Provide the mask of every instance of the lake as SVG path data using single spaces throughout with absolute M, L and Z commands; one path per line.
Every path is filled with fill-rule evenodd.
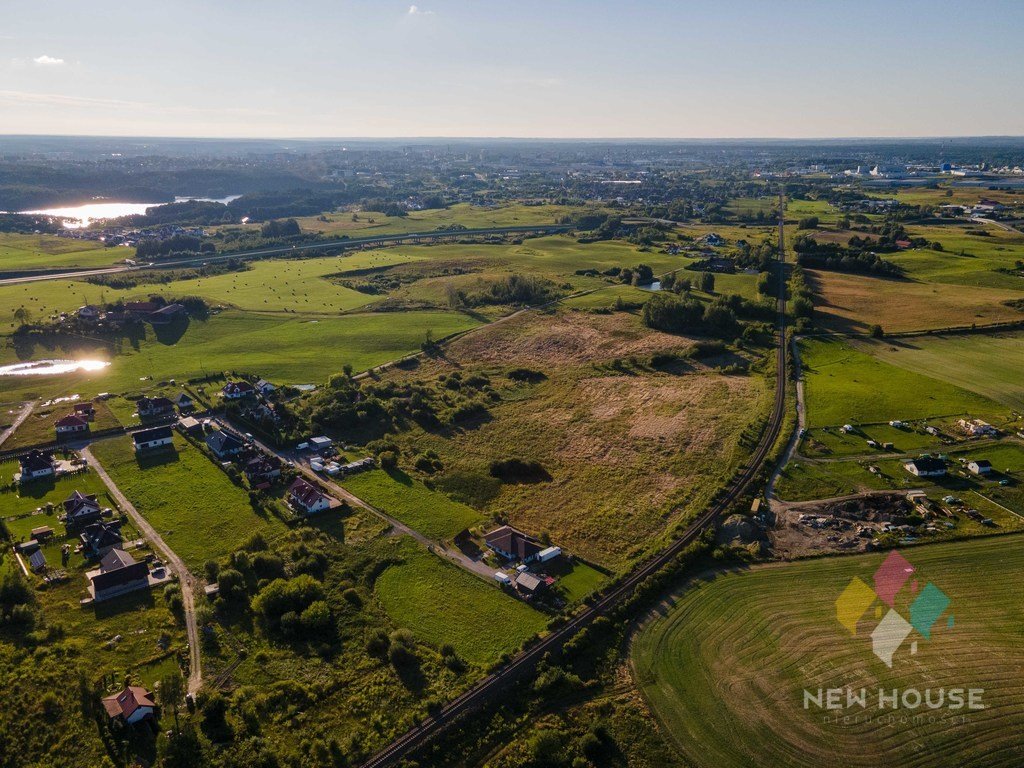
M 8 376 L 53 375 L 72 373 L 77 371 L 92 372 L 101 370 L 109 366 L 110 362 L 103 360 L 78 360 L 53 359 L 49 360 L 31 361 L 0 366 L 0 377 Z
M 168 204 L 159 202 L 144 203 L 124 202 L 92 202 L 80 205 L 23 211 L 18 212 L 24 214 L 57 216 L 69 219 L 63 226 L 73 229 L 88 227 L 92 222 L 132 215 L 144 214 L 148 208 Z M 232 195 L 222 198 L 190 197 L 186 196 L 176 197 L 174 202 L 186 202 L 191 200 L 227 204 L 241 195 Z

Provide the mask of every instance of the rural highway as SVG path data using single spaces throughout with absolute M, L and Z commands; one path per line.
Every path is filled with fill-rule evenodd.
M 528 675 L 546 653 L 556 652 L 569 640 L 599 617 L 606 614 L 624 602 L 644 580 L 668 565 L 725 511 L 752 488 L 779 435 L 785 419 L 787 366 L 787 346 L 785 324 L 785 293 L 783 200 L 780 192 L 779 251 L 780 263 L 776 271 L 779 283 L 778 316 L 778 341 L 776 351 L 776 379 L 774 401 L 768 423 L 749 461 L 740 469 L 718 501 L 698 516 L 679 537 L 659 553 L 641 564 L 615 585 L 596 595 L 593 604 L 582 609 L 562 625 L 516 656 L 509 662 L 374 755 L 363 764 L 363 768 L 385 768 L 408 758 L 429 741 L 450 729 L 460 717 L 495 699 L 510 685 Z
M 21 284 L 47 280 L 74 279 L 149 269 L 165 269 L 200 266 L 204 264 L 234 259 L 246 259 L 339 249 L 344 250 L 404 243 L 410 241 L 434 241 L 469 236 L 503 235 L 535 233 L 552 234 L 569 231 L 570 227 L 565 225 L 526 226 L 436 231 L 375 236 L 371 237 L 309 241 L 294 244 L 212 255 L 207 254 L 180 260 L 156 262 L 132 266 L 126 265 L 86 270 L 40 273 L 0 279 L 0 286 Z
M 202 677 L 199 634 L 195 616 L 193 589 L 196 585 L 195 581 L 182 560 L 170 547 L 120 490 L 87 446 L 81 447 L 80 452 L 104 483 L 112 496 L 131 519 L 136 528 L 160 551 L 168 568 L 178 577 L 181 592 L 190 656 L 190 664 L 187 691 L 193 695 L 198 692 L 202 684 Z

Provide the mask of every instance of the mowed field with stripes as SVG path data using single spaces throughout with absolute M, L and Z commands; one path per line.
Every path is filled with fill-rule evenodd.
M 918 766 L 1016 766 L 1024 763 L 1024 644 L 1020 576 L 1024 571 L 1024 539 L 1014 535 L 902 550 L 915 568 L 920 589 L 930 580 L 952 600 L 927 640 L 913 632 L 899 647 L 891 670 L 872 653 L 871 630 L 877 623 L 878 599 L 853 637 L 836 619 L 835 600 L 855 576 L 869 584 L 886 553 L 773 565 L 697 578 L 683 592 L 662 605 L 635 636 L 632 657 L 635 679 L 668 738 L 694 766 Z M 878 688 L 932 690 L 933 703 L 938 688 L 983 689 L 984 710 L 876 709 Z M 868 690 L 868 704 L 829 712 L 804 705 L 804 690 L 847 688 Z M 913 639 L 918 639 L 917 652 L 910 654 Z M 909 603 L 909 587 L 900 596 Z

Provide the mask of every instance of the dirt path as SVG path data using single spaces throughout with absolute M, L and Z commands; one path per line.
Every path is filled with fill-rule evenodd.
M 287 451 L 279 451 L 255 438 L 252 442 L 266 454 L 276 456 L 283 461 L 292 461 L 295 469 L 330 492 L 334 497 L 343 501 L 354 507 L 362 508 L 381 518 L 391 526 L 394 532 L 403 535 L 409 535 L 429 550 L 448 559 L 465 570 L 488 581 L 493 581 L 494 570 L 481 561 L 475 560 L 456 548 L 449 547 L 442 542 L 433 540 L 413 529 L 406 524 L 360 498 L 336 483 L 315 473 L 298 453 Z M 218 425 L 237 431 L 221 419 L 217 419 Z
M 27 418 L 30 415 L 36 404 L 35 400 L 25 403 L 12 424 L 0 434 L 0 447 L 10 437 Z
M 779 476 L 784 469 L 793 458 L 799 445 L 801 432 L 806 428 L 807 420 L 801 359 L 799 355 L 798 338 L 794 336 L 791 340 L 791 350 L 794 368 L 797 414 L 797 423 L 788 443 L 786 449 L 776 465 L 766 485 L 765 494 L 770 504 L 776 502 L 775 486 Z
M 202 678 L 199 635 L 195 617 L 194 591 L 199 585 L 180 558 L 166 543 L 147 520 L 137 510 L 116 485 L 92 453 L 87 445 L 80 449 L 81 454 L 96 472 L 120 507 L 125 511 L 139 530 L 161 554 L 169 569 L 177 575 L 181 591 L 190 655 L 190 670 L 187 687 L 188 693 L 196 694 L 202 685 Z

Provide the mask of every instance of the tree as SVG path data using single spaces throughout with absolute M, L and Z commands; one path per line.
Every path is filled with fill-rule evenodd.
M 799 220 L 798 225 L 798 229 L 804 230 L 805 229 L 816 229 L 819 224 L 819 218 L 816 216 L 809 216 Z
M 698 277 L 697 288 L 704 293 L 713 293 L 715 289 L 715 278 L 713 273 L 707 272 L 701 272 Z
M 869 332 L 871 337 L 876 339 L 880 339 L 884 337 L 884 330 L 880 325 L 876 324 L 872 325 Z

